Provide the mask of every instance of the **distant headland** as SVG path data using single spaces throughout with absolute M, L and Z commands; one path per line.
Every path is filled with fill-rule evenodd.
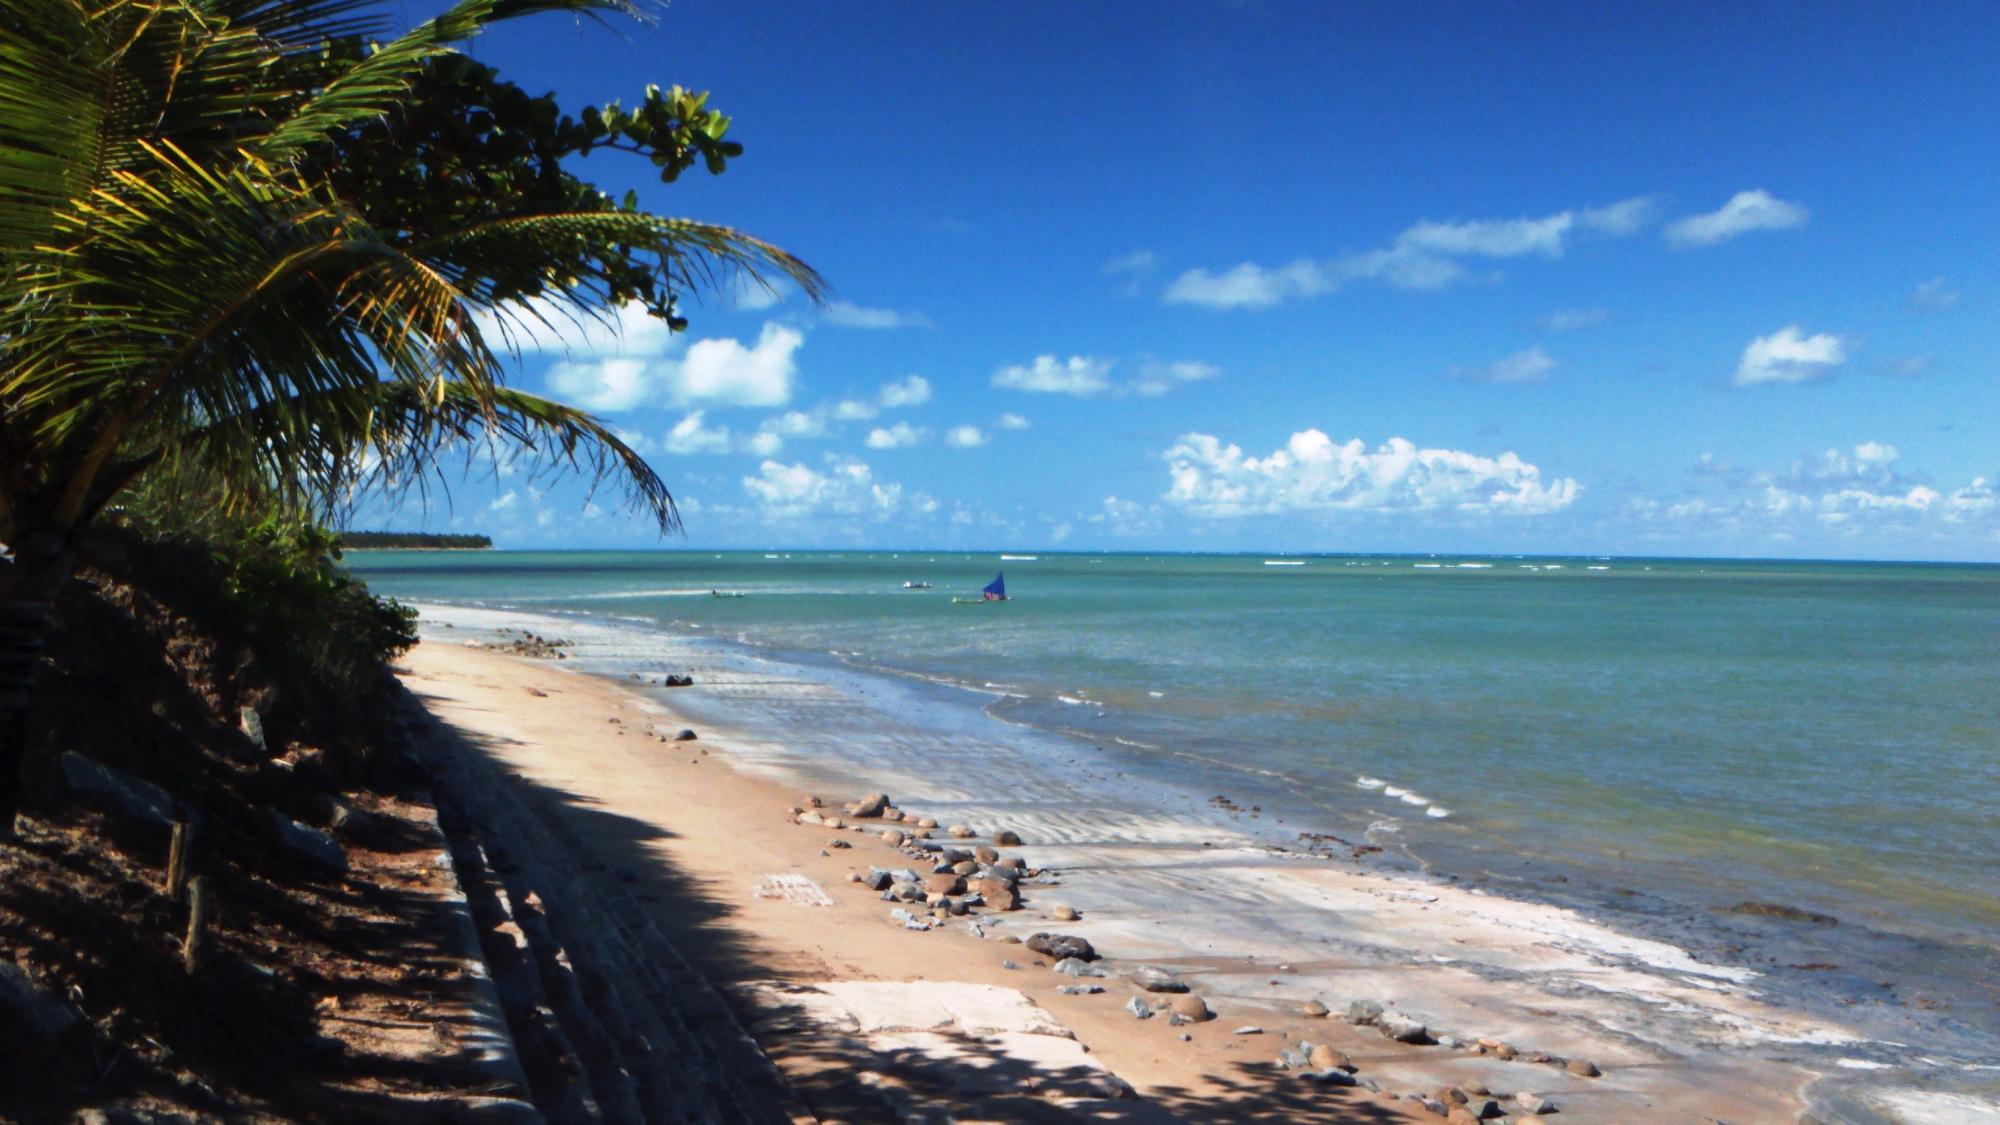
M 488 549 L 493 546 L 490 536 L 479 534 L 445 534 L 414 532 L 377 531 L 341 531 L 339 537 L 341 547 L 348 549 L 450 549 L 457 550 Z

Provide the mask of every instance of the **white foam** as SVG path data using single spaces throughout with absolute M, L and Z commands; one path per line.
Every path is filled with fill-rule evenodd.
M 1401 798 L 1411 791 L 1395 785 L 1384 785 L 1383 790 L 1385 795 L 1396 798 Z
M 1441 819 L 1448 817 L 1452 815 L 1452 811 L 1442 806 L 1432 804 L 1426 810 L 1426 815 L 1432 818 Z
M 1074 706 L 1079 705 L 1087 705 L 1091 702 L 1087 699 L 1058 694 L 1057 699 L 1061 702 L 1065 704 Z
M 1456 564 L 1458 568 L 1467 569 L 1490 569 L 1492 564 L 1487 563 L 1464 562 Z
M 1364 789 L 1381 789 L 1388 783 L 1382 779 L 1366 776 L 1359 776 L 1354 783 L 1357 787 Z
M 1021 555 L 1003 554 L 999 556 L 1002 561 L 1037 561 L 1039 556 L 1033 555 Z
M 1307 565 L 1303 560 L 1264 560 L 1263 565 L 1275 567 L 1297 567 Z
M 1590 565 L 1585 569 L 1593 571 L 1607 571 L 1611 569 L 1611 567 L 1603 565 Z
M 1871 1100 L 1891 1112 L 1895 1120 L 1913 1125 L 2000 1125 L 2000 1104 L 1973 1096 L 1907 1089 L 1895 1089 L 1877 1094 Z
M 1431 804 L 1430 799 L 1415 792 L 1405 792 L 1398 798 L 1404 803 L 1419 806 L 1427 806 Z
M 1165 698 L 1165 693 L 1157 691 L 1149 691 L 1147 693 L 1149 697 L 1156 698 Z
M 1413 566 L 1420 569 L 1437 569 L 1442 568 L 1443 564 L 1435 563 L 1415 563 Z

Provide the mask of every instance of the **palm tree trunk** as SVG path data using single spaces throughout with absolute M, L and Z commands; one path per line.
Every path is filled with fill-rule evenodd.
M 13 839 L 22 786 L 21 771 L 29 743 L 28 712 L 40 677 L 54 598 L 73 573 L 74 557 L 57 536 L 45 533 L 28 535 L 10 559 L 0 560 L 0 841 Z

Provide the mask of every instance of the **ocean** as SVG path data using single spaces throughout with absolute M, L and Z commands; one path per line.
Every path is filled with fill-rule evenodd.
M 432 605 L 516 608 L 697 645 L 718 660 L 774 662 L 835 678 L 858 696 L 907 701 L 1011 725 L 1084 753 L 1140 803 L 1153 791 L 1196 796 L 1188 815 L 1222 816 L 1286 845 L 1325 836 L 1382 844 L 1385 862 L 1590 912 L 1713 955 L 1747 961 L 1815 1010 L 1876 1012 L 1886 1030 L 1977 1061 L 2000 1059 L 2000 566 L 1573 557 L 854 552 L 639 552 L 350 552 L 346 564 L 378 593 Z M 961 605 L 1001 570 L 1013 601 Z M 605 672 L 656 671 L 638 656 Z

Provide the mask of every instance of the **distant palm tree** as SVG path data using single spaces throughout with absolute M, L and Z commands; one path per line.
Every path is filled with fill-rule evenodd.
M 820 279 L 798 259 L 738 231 L 598 204 L 564 212 L 482 216 L 413 237 L 334 188 L 327 146 L 398 113 L 427 69 L 489 21 L 545 11 L 617 8 L 610 0 L 468 0 L 384 45 L 364 50 L 369 0 L 9 0 L 0 15 L 0 546 L 0 834 L 12 833 L 27 702 L 38 674 L 49 606 L 73 571 L 79 542 L 105 507 L 140 478 L 197 480 L 226 506 L 289 505 L 322 511 L 364 480 L 408 487 L 449 453 L 495 440 L 525 446 L 552 466 L 616 480 L 666 530 L 678 524 L 671 493 L 640 456 L 587 413 L 503 386 L 500 365 L 475 326 L 474 313 L 508 305 L 594 316 L 618 289 L 576 265 L 593 248 L 648 251 L 669 288 L 696 286 L 740 270 L 759 280 L 788 276 L 817 298 Z M 521 262 L 549 264 L 523 289 Z

